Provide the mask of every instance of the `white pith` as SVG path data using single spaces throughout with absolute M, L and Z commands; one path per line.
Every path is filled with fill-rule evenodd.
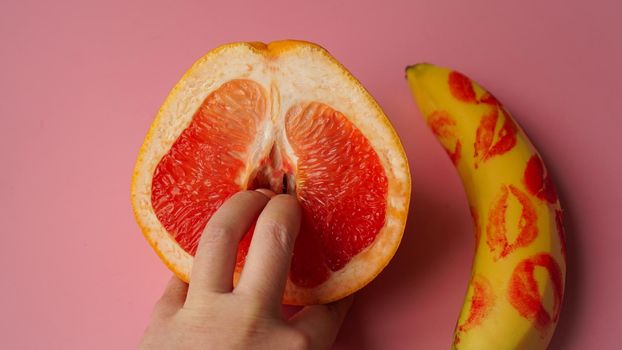
M 295 168 L 297 158 L 287 140 L 284 129 L 285 115 L 291 106 L 314 101 L 323 103 L 344 114 L 365 136 L 378 155 L 388 177 L 388 195 L 385 224 L 372 244 L 356 256 L 342 269 L 332 274 L 327 282 L 311 289 L 300 288 L 288 281 L 284 300 L 293 304 L 327 302 L 343 297 L 366 284 L 378 274 L 394 253 L 403 233 L 410 196 L 410 178 L 407 161 L 402 148 L 384 114 L 363 88 L 323 49 L 307 44 L 285 51 L 276 56 L 269 55 L 246 44 L 241 43 L 225 46 L 213 51 L 198 61 L 173 89 L 160 111 L 143 145 L 142 151 L 136 165 L 132 190 L 132 200 L 136 216 L 147 238 L 168 266 L 173 267 L 184 279 L 188 281 L 193 258 L 176 243 L 157 219 L 151 203 L 152 175 L 159 162 L 182 132 L 190 123 L 196 111 L 208 95 L 223 84 L 234 79 L 250 79 L 262 85 L 268 95 L 267 110 L 270 115 L 263 127 L 263 131 L 249 149 L 247 168 L 236 180 L 241 187 L 245 186 L 259 159 L 267 153 L 274 142 L 282 146 L 285 154 Z

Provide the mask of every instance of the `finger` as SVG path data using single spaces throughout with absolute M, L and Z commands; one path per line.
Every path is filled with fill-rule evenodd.
M 269 198 L 271 198 L 275 196 L 277 194 L 271 190 L 262 188 L 258 188 L 260 189 L 255 189 L 255 191 L 259 192 L 265 195 Z
M 324 305 L 314 305 L 306 307 L 290 319 L 290 324 L 301 331 L 306 334 L 311 342 L 310 348 L 315 349 L 328 349 L 333 344 L 345 317 L 353 301 L 352 295 L 338 301 Z
M 295 241 L 300 227 L 301 213 L 300 206 L 295 197 L 288 195 L 278 195 L 272 198 L 258 218 L 256 226 L 236 292 L 251 294 L 258 300 L 261 306 L 267 306 L 278 314 L 289 269 Z
M 178 311 L 183 305 L 186 299 L 188 288 L 188 284 L 184 282 L 175 276 L 172 276 L 168 283 L 162 296 L 156 304 L 154 311 L 155 314 L 166 317 L 171 315 Z
M 204 298 L 206 293 L 213 292 L 225 293 L 231 291 L 233 274 L 238 244 L 240 240 L 249 229 L 261 211 L 269 200 L 267 196 L 255 191 L 244 191 L 235 194 L 216 211 L 207 224 L 203 232 L 193 263 L 188 294 L 188 301 L 191 302 L 197 298 Z

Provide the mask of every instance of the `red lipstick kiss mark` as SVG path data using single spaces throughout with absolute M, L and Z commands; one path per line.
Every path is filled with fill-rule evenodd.
M 474 146 L 475 152 L 475 167 L 477 168 L 479 162 L 483 162 L 495 156 L 501 155 L 511 150 L 516 144 L 516 134 L 518 130 L 517 126 L 503 108 L 492 108 L 491 113 L 482 117 L 479 125 L 476 131 L 476 138 Z M 495 132 L 499 117 L 499 110 L 503 116 L 501 121 L 502 125 L 500 129 Z
M 501 107 L 501 103 L 491 94 L 489 92 L 485 92 L 478 102 L 486 104 L 493 106 Z
M 544 201 L 551 203 L 555 203 L 557 200 L 557 193 L 554 185 L 542 161 L 538 155 L 534 154 L 527 163 L 524 173 L 524 180 L 527 190 L 533 195 Z
M 535 240 L 538 234 L 538 230 L 536 225 L 537 219 L 537 215 L 532 202 L 526 194 L 512 185 L 501 187 L 501 194 L 498 199 L 493 205 L 489 214 L 489 221 L 486 229 L 487 237 L 487 243 L 495 261 L 505 257 L 518 248 L 525 247 Z M 513 243 L 508 242 L 507 233 L 508 229 L 506 221 L 506 215 L 508 204 L 509 194 L 512 194 L 518 201 L 522 208 L 520 219 L 517 226 L 519 233 Z
M 526 259 L 517 265 L 511 277 L 508 292 L 508 298 L 513 307 L 519 312 L 521 316 L 535 323 L 536 328 L 543 331 L 554 322 L 558 319 L 563 292 L 562 275 L 560 267 L 551 255 L 547 253 L 542 253 Z M 538 284 L 534 276 L 534 270 L 538 266 L 543 267 L 548 271 L 552 284 L 554 296 L 553 315 L 549 315 L 542 303 L 542 298 L 539 293 Z
M 561 252 L 565 263 L 567 258 L 566 255 L 567 254 L 566 247 L 566 243 L 565 232 L 563 224 L 563 213 L 561 210 L 557 209 L 555 211 L 555 218 L 556 226 L 560 241 L 561 248 Z
M 455 131 L 456 124 L 455 120 L 446 112 L 442 111 L 436 111 L 431 114 L 427 120 L 427 122 L 432 131 L 442 144 L 454 165 L 456 166 L 460 159 L 462 146 L 460 141 L 457 137 L 456 130 Z
M 465 332 L 481 324 L 486 317 L 487 317 L 494 305 L 496 300 L 491 284 L 484 276 L 476 275 L 471 282 L 471 287 L 473 288 L 473 292 L 468 318 L 463 324 L 459 326 L 459 331 Z
M 476 95 L 472 83 L 470 79 L 464 75 L 456 71 L 452 71 L 449 75 L 448 82 L 451 94 L 457 99 L 467 103 L 476 102 Z

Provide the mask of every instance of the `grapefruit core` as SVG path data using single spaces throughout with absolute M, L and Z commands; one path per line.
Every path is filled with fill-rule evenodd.
M 269 188 L 278 193 L 289 193 L 297 197 L 303 209 L 303 220 L 295 248 L 283 303 L 301 305 L 330 302 L 351 294 L 371 281 L 386 265 L 395 253 L 403 234 L 410 197 L 410 173 L 403 147 L 387 118 L 375 101 L 353 76 L 324 49 L 312 43 L 297 41 L 280 41 L 271 43 L 232 43 L 212 50 L 193 65 L 171 91 L 154 121 L 139 152 L 132 180 L 131 199 L 137 221 L 148 241 L 168 267 L 184 281 L 188 281 L 194 255 L 203 229 L 211 216 L 225 200 L 235 193 L 246 189 Z M 252 230 L 240 241 L 234 282 L 239 278 L 252 235 Z

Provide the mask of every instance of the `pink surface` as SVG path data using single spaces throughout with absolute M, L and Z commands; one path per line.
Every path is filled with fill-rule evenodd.
M 569 268 L 566 301 L 552 349 L 619 349 L 622 241 L 618 222 L 622 190 L 618 183 L 622 172 L 619 101 L 622 84 L 621 6 L 615 1 L 410 1 L 406 4 L 365 1 L 275 1 L 239 2 L 105 1 L 87 6 L 82 1 L 45 2 L 17 1 L 0 5 L 1 118 L 0 159 L 0 218 L 3 223 L 0 259 L 4 277 L 0 294 L 0 349 L 131 349 L 138 343 L 152 306 L 170 275 L 143 239 L 132 216 L 129 201 L 129 185 L 134 160 L 148 126 L 171 87 L 195 59 L 220 43 L 245 40 L 305 39 L 323 44 L 357 76 L 380 102 L 400 134 L 411 162 L 414 185 L 412 211 L 402 246 L 392 263 L 376 281 L 361 291 L 338 339 L 337 349 L 448 349 L 468 277 L 473 245 L 470 218 L 463 190 L 448 158 L 426 128 L 410 96 L 404 78 L 404 66 L 423 60 L 457 68 L 487 86 L 507 105 L 538 146 L 556 180 L 567 213 Z

